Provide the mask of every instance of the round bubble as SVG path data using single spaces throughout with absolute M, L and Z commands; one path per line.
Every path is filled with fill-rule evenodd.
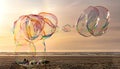
M 102 6 L 95 6 L 95 9 L 96 7 L 99 12 L 99 15 L 97 19 L 97 22 L 93 23 L 95 22 L 91 23 L 90 24 L 88 20 L 87 28 L 88 28 L 90 33 L 94 36 L 100 36 L 106 32 L 108 28 L 109 20 L 109 14 L 110 16 L 108 9 Z M 95 25 L 96 26 L 91 26 L 91 24 Z
M 87 29 L 87 24 L 89 24 L 93 29 L 97 21 L 98 15 L 99 17 L 99 12 L 98 11 L 95 7 L 91 6 L 90 6 L 82 12 L 77 22 L 76 27 L 77 32 L 81 35 L 87 37 L 91 36 L 91 35 L 88 28 Z M 94 25 L 94 23 L 95 23 L 95 24 Z
M 108 28 L 110 14 L 107 8 L 106 8 L 102 6 L 94 6 L 96 7 L 92 6 L 89 6 L 88 8 L 84 10 L 82 14 L 80 16 L 76 25 L 76 28 L 80 35 L 87 37 L 92 36 L 100 36 L 106 32 Z

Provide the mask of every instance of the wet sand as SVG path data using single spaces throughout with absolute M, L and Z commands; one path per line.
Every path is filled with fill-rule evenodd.
M 47 56 L 46 59 L 50 61 L 50 64 L 46 65 L 47 69 L 120 69 L 120 56 Z M 29 56 L 0 56 L 0 69 L 28 69 L 24 67 L 13 63 L 17 60 L 23 60 L 25 58 L 29 60 L 34 60 L 32 59 L 39 60 L 45 58 L 40 56 L 35 57 Z M 35 69 L 45 69 L 45 67 L 41 65 L 41 66 L 38 67 L 40 68 L 32 68 Z

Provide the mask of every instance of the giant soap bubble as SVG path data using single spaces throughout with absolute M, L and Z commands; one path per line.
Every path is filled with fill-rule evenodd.
M 56 30 L 57 25 L 58 21 L 57 22 L 57 17 L 51 13 L 42 12 L 38 14 L 32 14 L 20 16 L 19 19 L 14 22 L 13 32 L 14 34 L 14 39 L 17 46 L 21 46 L 29 44 L 31 46 L 32 46 L 33 49 L 31 49 L 35 52 L 36 52 L 36 48 L 35 47 L 34 42 L 37 42 L 38 40 L 46 40 L 44 39 L 48 38 L 53 35 Z M 45 47 L 45 41 L 44 41 L 43 45 L 44 44 Z M 45 50 L 46 52 L 46 47 Z
M 44 50 L 45 53 L 46 51 L 46 46 L 45 39 L 46 39 L 50 37 L 55 33 L 58 21 L 56 16 L 51 13 L 42 12 L 38 14 L 32 14 L 20 16 L 14 23 L 13 30 L 14 38 L 16 45 L 16 50 L 17 52 L 17 48 L 21 46 L 24 47 L 22 46 L 27 46 L 29 45 L 31 50 L 33 51 L 31 52 L 34 52 L 36 56 L 36 49 L 35 42 L 40 41 L 38 40 L 43 40 Z M 19 63 L 18 61 L 18 64 L 26 65 L 24 62 L 23 60 L 22 64 L 21 62 Z M 48 62 L 46 59 L 46 57 L 45 57 L 43 62 Z M 33 64 L 33 63 L 37 61 L 31 61 L 29 62 Z M 29 64 L 28 63 L 27 66 L 32 66 Z
M 104 8 L 106 7 L 100 6 L 96 6 L 95 9 L 96 7 L 99 13 L 99 15 L 97 19 L 97 22 L 94 23 L 93 21 L 91 24 L 93 23 L 94 26 L 91 26 L 89 21 L 88 20 L 87 28 L 88 28 L 90 33 L 94 36 L 99 36 L 105 33 L 107 30 L 109 22 L 109 13 L 108 9 Z
M 76 25 L 76 28 L 79 34 L 83 36 L 88 37 L 92 35 L 93 36 L 100 36 L 105 33 L 108 27 L 109 21 L 109 13 L 108 9 L 104 8 L 106 7 L 100 6 L 94 6 L 96 7 L 92 6 L 89 6 L 88 8 L 84 10 L 80 16 Z
M 46 46 L 45 39 L 49 38 L 50 37 L 55 33 L 57 26 L 58 22 L 57 18 L 54 14 L 50 13 L 42 12 L 37 15 L 44 17 L 43 18 L 45 19 L 43 19 L 45 23 L 43 30 L 42 31 L 42 35 L 41 33 L 43 42 L 44 48 L 45 53 L 46 51 Z
M 38 15 L 31 14 L 29 15 L 24 15 L 20 17 L 19 18 L 19 19 L 14 22 L 14 28 L 13 33 L 14 31 L 14 37 L 15 43 L 19 46 L 21 46 L 28 43 L 31 47 L 31 45 L 34 46 L 32 50 L 35 51 L 36 51 L 36 49 L 34 45 L 34 41 L 35 42 L 43 37 L 40 35 L 40 34 L 43 29 L 44 25 L 43 17 L 41 17 Z

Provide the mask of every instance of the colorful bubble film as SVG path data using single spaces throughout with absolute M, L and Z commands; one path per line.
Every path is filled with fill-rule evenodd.
M 100 36 L 106 32 L 108 28 L 110 14 L 107 8 L 106 8 L 102 6 L 90 6 L 82 12 L 80 16 L 76 25 L 76 29 L 79 34 L 86 37 L 93 36 Z
M 14 23 L 13 29 L 15 44 L 16 42 L 16 46 L 24 46 L 29 45 L 32 49 L 32 51 L 36 52 L 36 48 L 34 43 L 40 40 L 43 40 L 44 50 L 46 53 L 46 45 L 45 40 L 50 37 L 55 33 L 57 28 L 59 28 L 58 23 L 57 17 L 54 14 L 45 12 L 40 12 L 39 14 L 35 14 L 23 15 L 18 18 Z M 81 35 L 85 37 L 96 36 L 100 36 L 102 35 L 107 31 L 109 23 L 110 18 L 110 14 L 107 8 L 106 8 L 102 6 L 90 6 L 81 13 L 76 25 L 76 26 L 74 25 L 72 26 L 69 24 L 64 25 L 61 29 L 62 29 L 62 31 L 66 32 L 70 32 L 75 26 L 77 31 L 80 35 Z
M 72 25 L 67 24 L 63 26 L 62 29 L 64 32 L 70 32 L 72 27 L 70 26 Z
M 37 15 L 38 14 L 32 14 L 20 16 L 19 19 L 14 22 L 13 32 L 14 36 L 14 39 L 17 46 L 22 46 L 26 44 L 26 45 L 29 44 L 29 46 L 34 46 L 32 47 L 35 52 L 36 50 L 34 43 L 35 42 L 39 40 L 43 40 L 44 41 L 43 45 L 46 46 L 45 43 L 45 39 L 51 37 L 54 33 L 56 29 L 58 21 L 57 22 L 57 17 L 51 13 L 42 12 Z

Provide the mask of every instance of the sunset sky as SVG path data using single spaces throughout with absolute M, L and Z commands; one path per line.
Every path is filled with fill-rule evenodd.
M 74 52 L 87 51 L 87 52 L 91 51 L 96 52 L 100 51 L 101 52 L 105 51 L 112 52 L 116 52 L 120 51 L 120 8 L 120 0 L 0 0 L 0 52 L 14 52 L 15 50 L 16 45 L 14 44 L 14 40 L 12 31 L 12 27 L 15 20 L 19 18 L 19 16 L 27 14 L 37 14 L 40 12 L 47 12 L 52 13 L 56 15 L 58 19 L 58 26 L 61 27 L 65 25 L 66 24 L 74 25 L 77 21 L 81 12 L 89 6 L 103 6 L 109 9 L 110 13 L 110 22 L 108 31 L 102 36 L 98 37 L 84 37 L 78 34 L 76 30 L 72 30 L 72 31 L 67 33 L 65 32 L 60 31 L 55 33 L 53 36 L 48 39 L 46 39 L 47 51 L 56 52 Z M 39 51 L 43 51 L 43 48 L 42 41 L 38 41 L 40 42 L 35 43 L 38 52 Z M 29 52 L 29 46 L 21 46 L 21 48 L 17 50 L 20 51 L 24 51 Z

